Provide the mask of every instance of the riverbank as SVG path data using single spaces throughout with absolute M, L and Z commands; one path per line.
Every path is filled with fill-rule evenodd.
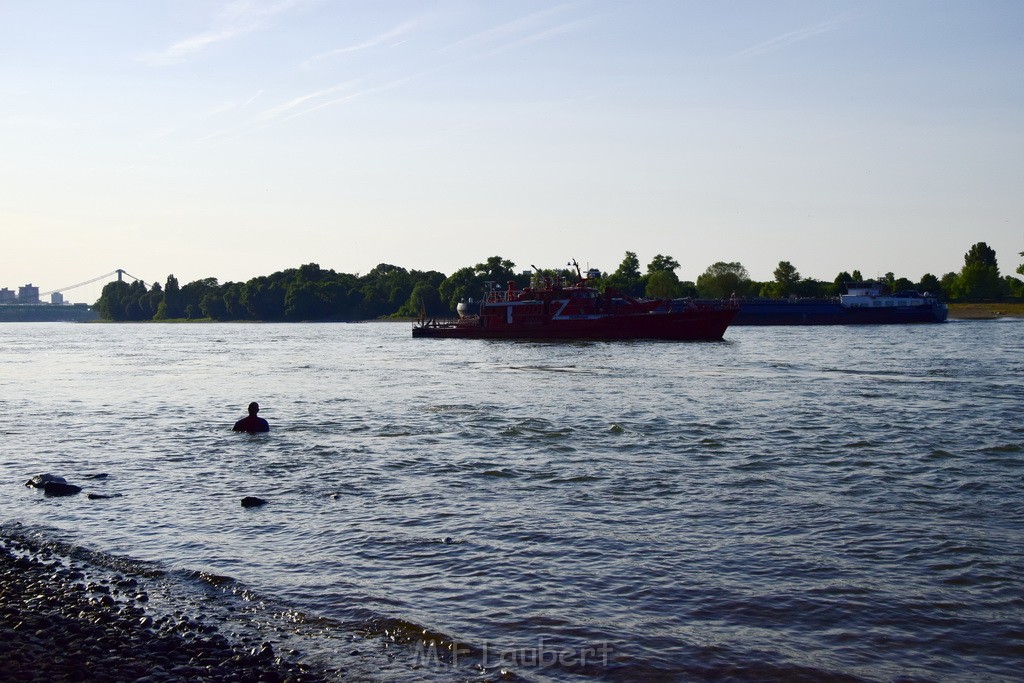
M 1001 302 L 997 303 L 949 303 L 949 319 L 964 320 L 992 320 L 1000 318 L 1024 318 L 1024 302 Z
M 0 675 L 5 680 L 32 681 L 77 680 L 102 681 L 292 681 L 297 683 L 329 680 L 333 677 L 304 663 L 291 653 L 278 653 L 270 642 L 246 642 L 220 634 L 218 626 L 199 615 L 188 615 L 179 610 L 163 614 L 149 606 L 148 580 L 159 577 L 158 570 L 123 572 L 96 566 L 33 542 L 28 537 L 6 532 L 0 538 Z
M 1024 318 L 1024 302 L 1012 302 L 1008 303 L 950 303 L 948 317 L 952 320 L 995 320 L 1001 318 Z M 248 320 L 217 321 L 210 318 L 176 319 L 136 321 L 110 321 L 97 318 L 86 320 L 60 320 L 66 322 L 82 322 L 105 323 L 123 322 L 140 323 L 188 324 L 233 323 L 264 323 L 272 321 Z M 347 324 L 381 322 L 411 324 L 417 322 L 420 318 L 408 317 L 384 318 L 362 320 L 338 320 L 288 321 L 294 324 L 304 322 L 329 323 L 343 323 Z M 22 320 L 0 316 L 0 322 L 48 322 L 45 320 Z

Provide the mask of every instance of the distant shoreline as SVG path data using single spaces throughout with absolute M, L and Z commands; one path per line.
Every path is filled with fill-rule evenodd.
M 950 303 L 948 316 L 949 320 L 996 320 L 1002 318 L 1024 319 L 1024 302 L 993 302 L 989 303 Z M 64 321 L 68 322 L 85 322 L 93 324 L 109 324 L 114 323 L 145 324 L 162 323 L 166 324 L 225 323 L 265 323 L 277 321 L 249 320 L 240 320 L 218 321 L 208 318 L 189 319 L 179 318 L 175 319 L 138 321 L 111 321 L 102 319 L 83 321 Z M 288 324 L 307 322 L 345 324 L 353 324 L 373 322 L 381 322 L 410 324 L 418 321 L 417 317 L 402 317 L 400 318 L 384 318 L 353 320 L 288 321 Z M 4 320 L 0 317 L 0 322 L 32 322 L 26 321 Z
M 1000 303 L 949 303 L 949 319 L 964 320 L 994 320 L 1000 318 L 1024 318 L 1024 302 L 1004 302 Z

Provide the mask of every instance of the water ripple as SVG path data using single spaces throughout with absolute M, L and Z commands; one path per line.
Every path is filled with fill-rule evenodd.
M 82 544 L 183 570 L 178 579 L 274 605 L 287 623 L 317 625 L 326 659 L 351 660 L 336 638 L 385 653 L 390 679 L 499 679 L 503 668 L 524 680 L 1015 680 L 1024 645 L 1019 615 L 1024 611 L 1024 428 L 1018 418 L 1024 387 L 1015 354 L 1024 341 L 1024 326 L 979 323 L 890 329 L 735 329 L 726 344 L 513 344 L 435 340 L 428 356 L 404 325 L 0 326 L 1 518 L 43 523 Z M 52 499 L 22 485 L 28 477 L 50 470 L 110 499 Z M 254 397 L 274 427 L 270 435 L 233 435 L 229 427 Z M 427 642 L 445 655 L 426 675 L 411 666 Z M 238 373 L 230 359 L 259 357 L 265 374 Z M 244 494 L 268 499 L 263 509 L 241 509 Z M 575 653 L 540 666 L 525 655 Z M 581 652 L 603 652 L 581 663 Z

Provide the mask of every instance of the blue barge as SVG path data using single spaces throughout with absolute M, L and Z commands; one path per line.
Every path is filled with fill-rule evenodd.
M 848 287 L 848 293 L 836 299 L 812 299 L 800 298 L 778 299 L 740 299 L 738 312 L 731 325 L 850 325 L 883 324 L 936 323 L 947 321 L 949 307 L 933 295 L 910 290 L 889 294 L 883 293 L 881 284 L 873 282 L 851 283 Z

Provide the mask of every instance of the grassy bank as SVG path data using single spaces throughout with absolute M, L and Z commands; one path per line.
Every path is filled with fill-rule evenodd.
M 995 303 L 949 303 L 949 319 L 978 320 L 994 319 L 1002 317 L 1017 317 L 1024 318 L 1024 302 L 999 302 Z

